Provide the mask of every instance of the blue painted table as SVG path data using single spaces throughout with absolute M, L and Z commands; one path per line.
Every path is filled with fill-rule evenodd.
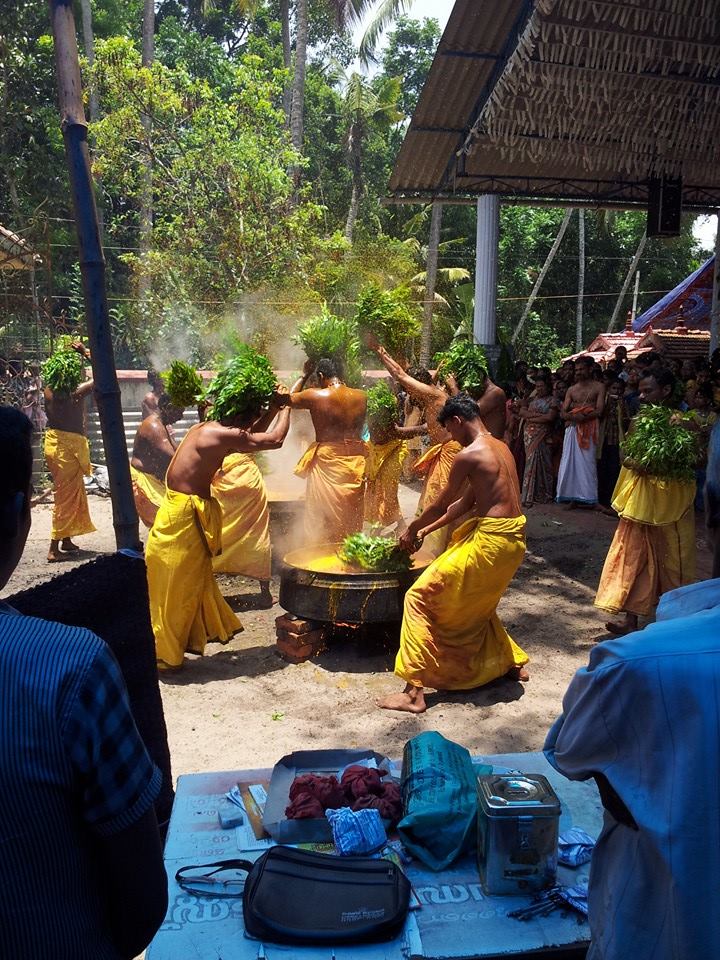
M 525 923 L 507 917 L 507 912 L 529 903 L 530 897 L 494 897 L 483 894 L 474 857 L 466 857 L 441 874 L 430 871 L 414 862 L 406 869 L 421 907 L 410 912 L 403 932 L 396 940 L 383 944 L 332 948 L 276 946 L 244 937 L 241 900 L 197 898 L 181 890 L 173 878 L 179 866 L 232 858 L 256 859 L 269 841 L 256 841 L 250 827 L 220 830 L 216 812 L 226 793 L 236 783 L 268 783 L 270 770 L 246 770 L 180 776 L 165 849 L 165 860 L 169 883 L 169 905 L 167 917 L 146 953 L 147 960 L 338 960 L 459 960 L 469 958 L 521 957 L 525 955 L 566 957 L 588 945 L 589 927 L 571 911 L 564 917 L 558 912 Z M 602 809 L 594 783 L 572 783 L 559 776 L 539 752 L 476 757 L 475 762 L 491 764 L 496 771 L 513 770 L 546 775 L 562 801 L 561 832 L 574 825 L 597 837 L 602 823 Z M 571 885 L 587 873 L 587 866 L 574 870 L 559 867 L 559 882 Z

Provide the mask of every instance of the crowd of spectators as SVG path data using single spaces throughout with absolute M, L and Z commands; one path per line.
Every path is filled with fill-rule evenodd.
M 614 356 L 605 365 L 593 361 L 591 377 L 604 386 L 604 408 L 599 423 L 598 441 L 596 449 L 598 486 L 597 499 L 602 508 L 609 509 L 621 464 L 621 445 L 633 417 L 638 413 L 643 395 L 642 384 L 649 376 L 661 387 L 670 386 L 670 405 L 683 412 L 689 412 L 703 440 L 697 470 L 698 489 L 702 491 L 707 455 L 707 439 L 720 411 L 720 350 L 716 350 L 710 358 L 702 357 L 681 362 L 649 350 L 629 359 L 625 347 L 618 346 Z M 576 360 L 567 359 L 554 371 L 546 366 L 534 366 L 521 359 L 515 363 L 513 380 L 503 385 L 507 395 L 507 424 L 505 439 L 513 452 L 522 488 L 522 499 L 525 507 L 552 501 L 555 497 L 566 422 L 561 416 L 566 393 L 575 382 Z

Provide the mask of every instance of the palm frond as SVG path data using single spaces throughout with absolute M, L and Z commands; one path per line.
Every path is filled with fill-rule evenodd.
M 372 63 L 376 62 L 376 50 L 380 37 L 386 28 L 401 15 L 408 12 L 412 5 L 413 0 L 380 0 L 371 20 L 367 25 L 359 46 L 359 58 L 366 67 Z

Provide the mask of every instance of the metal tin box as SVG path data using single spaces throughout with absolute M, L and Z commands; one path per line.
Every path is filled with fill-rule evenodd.
M 478 858 L 480 875 L 483 888 L 487 894 L 515 894 L 542 889 L 554 883 L 557 866 L 558 827 L 561 807 L 557 796 L 545 776 L 533 774 L 491 774 L 478 777 Z

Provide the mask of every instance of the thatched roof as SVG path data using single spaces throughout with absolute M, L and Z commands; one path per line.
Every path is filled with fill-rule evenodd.
M 0 270 L 30 270 L 33 265 L 38 266 L 42 263 L 40 256 L 32 251 L 27 242 L 0 224 Z
M 489 192 L 520 198 L 624 206 L 646 206 L 650 176 L 682 176 L 683 208 L 699 210 L 720 207 L 720 14 L 715 0 L 456 0 L 390 180 L 390 191 L 396 198 L 470 197 Z

